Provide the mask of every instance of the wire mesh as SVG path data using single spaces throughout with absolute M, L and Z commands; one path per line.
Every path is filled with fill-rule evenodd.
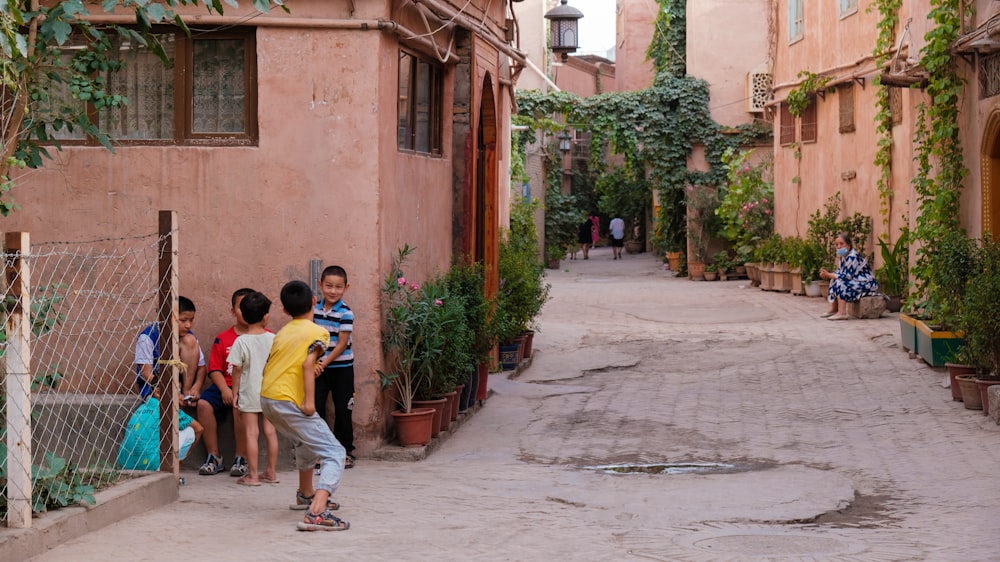
M 160 285 L 169 281 L 159 279 L 160 237 L 153 235 L 73 243 L 36 243 L 21 257 L 5 251 L 3 255 L 8 272 L 16 256 L 27 262 L 30 298 L 30 352 L 32 503 L 34 513 L 91 499 L 93 491 L 130 473 L 122 469 L 120 461 L 121 450 L 127 430 L 145 432 L 144 445 L 157 454 L 141 467 L 153 471 L 159 469 L 159 427 L 129 428 L 130 418 L 140 405 L 134 363 L 136 335 L 156 320 Z M 7 411 L 6 388 L 0 388 L 0 420 L 6 433 L 7 422 L 23 412 Z M 9 274 L 4 287 L 4 302 L 13 302 L 10 287 L 17 285 L 18 276 Z M 8 474 L 3 474 L 0 505 L 6 518 Z M 7 466 L 7 448 L 2 446 L 3 466 Z M 0 345 L 8 344 L 5 330 Z

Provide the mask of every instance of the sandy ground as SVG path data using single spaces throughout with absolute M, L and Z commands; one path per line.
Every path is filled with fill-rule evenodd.
M 549 276 L 553 297 L 542 315 L 532 366 L 512 381 L 497 373 L 489 380 L 495 394 L 425 461 L 409 463 L 363 459 L 346 475 L 335 498 L 344 505 L 339 514 L 352 525 L 347 532 L 296 533 L 299 513 L 287 509 L 296 487 L 294 473 L 282 473 L 280 484 L 246 489 L 229 477 L 187 474 L 179 502 L 78 538 L 34 559 L 40 562 L 72 560 L 300 560 L 326 558 L 365 560 L 641 560 L 690 561 L 743 560 L 971 561 L 1000 559 L 997 427 L 980 414 L 951 401 L 943 371 L 929 368 L 900 349 L 897 317 L 831 323 L 818 317 L 826 301 L 759 291 L 740 281 L 705 283 L 675 278 L 649 253 L 612 262 L 609 248 L 598 248 L 587 261 L 567 261 Z M 594 468 L 608 465 L 719 463 L 727 468 L 715 473 L 625 474 Z

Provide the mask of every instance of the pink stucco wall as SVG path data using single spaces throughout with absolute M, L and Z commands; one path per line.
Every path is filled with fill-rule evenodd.
M 571 55 L 567 61 L 553 68 L 553 76 L 555 84 L 563 91 L 570 92 L 582 97 L 588 97 L 599 93 L 612 91 L 616 91 L 616 69 L 613 63 L 604 59 L 598 60 L 582 59 Z
M 881 171 L 873 164 L 878 138 L 874 124 L 876 89 L 870 84 L 877 71 L 871 54 L 875 43 L 878 16 L 862 7 L 856 12 L 840 18 L 837 3 L 804 2 L 804 37 L 792 43 L 788 42 L 787 1 L 781 0 L 776 7 L 776 28 L 777 36 L 774 69 L 774 100 L 783 100 L 801 81 L 796 75 L 804 70 L 833 77 L 830 85 L 853 83 L 855 132 L 839 133 L 839 91 L 829 91 L 816 101 L 818 142 L 801 143 L 801 157 L 797 157 L 795 145 L 781 146 L 777 128 L 779 119 L 776 114 L 774 175 L 776 230 L 783 235 L 806 236 L 808 216 L 823 208 L 829 197 L 838 192 L 842 195 L 842 212 L 844 216 L 859 212 L 873 219 L 873 235 L 867 251 L 875 251 L 874 240 L 881 236 L 895 240 L 905 215 L 914 216 L 906 201 L 913 201 L 908 181 L 913 177 L 912 148 L 914 107 L 923 94 L 916 90 L 902 90 L 903 121 L 893 128 L 894 146 L 893 206 L 885 225 L 879 213 L 879 196 L 875 185 Z M 922 35 L 915 17 L 910 34 L 911 39 Z
M 711 97 L 709 106 L 713 120 L 722 125 L 731 126 L 747 123 L 753 120 L 754 114 L 747 112 L 747 74 L 768 61 L 768 47 L 766 34 L 746 31 L 767 29 L 767 0 L 701 0 L 687 3 L 686 44 L 688 74 L 706 81 L 710 86 Z
M 644 89 L 652 85 L 655 73 L 651 61 L 647 61 L 646 52 L 652 39 L 654 30 L 653 23 L 657 17 L 658 3 L 654 0 L 617 0 L 616 50 L 615 54 L 616 70 L 616 86 L 618 91 L 636 91 Z
M 795 159 L 794 148 L 775 146 L 776 227 L 784 234 L 804 233 L 808 215 L 821 207 L 828 197 L 839 190 L 843 193 L 845 214 L 858 211 L 873 217 L 875 235 L 896 238 L 900 227 L 907 223 L 912 226 L 918 213 L 918 201 L 911 183 L 917 172 L 914 156 L 914 136 L 918 104 L 929 102 L 926 93 L 918 88 L 902 89 L 902 122 L 893 127 L 892 180 L 894 195 L 888 226 L 880 218 L 876 181 L 880 171 L 873 163 L 878 137 L 874 129 L 875 91 L 870 82 L 876 71 L 871 55 L 875 41 L 877 14 L 867 12 L 867 2 L 860 2 L 859 12 L 840 18 L 833 4 L 805 2 L 805 33 L 803 39 L 790 45 L 787 40 L 787 0 L 776 1 L 778 39 L 775 62 L 775 99 L 782 100 L 798 83 L 797 74 L 801 69 L 829 75 L 842 82 L 857 77 L 865 83 L 854 86 L 856 132 L 842 134 L 837 131 L 839 112 L 836 92 L 818 100 L 819 142 L 803 144 L 801 159 Z M 968 175 L 964 183 L 960 213 L 962 226 L 971 237 L 983 235 L 983 192 L 1000 193 L 1000 186 L 994 177 L 990 186 L 982 171 L 990 156 L 982 153 L 989 142 L 987 124 L 1000 108 L 1000 96 L 981 98 L 978 81 L 979 59 L 964 60 L 956 56 L 952 62 L 967 84 L 960 102 L 961 115 L 958 123 Z M 917 62 L 925 42 L 924 36 L 934 23 L 927 20 L 931 2 L 924 0 L 905 1 L 899 13 L 900 22 L 911 22 L 908 34 L 901 23 L 897 26 L 895 44 L 902 38 L 899 61 Z M 993 1 L 975 1 L 967 19 L 965 32 L 971 32 L 1000 10 Z M 858 174 L 852 180 L 843 178 L 851 172 Z M 801 186 L 793 183 L 795 177 L 801 178 Z
M 346 267 L 351 287 L 345 298 L 356 314 L 354 342 L 357 397 L 354 417 L 358 447 L 362 454 L 381 443 L 384 422 L 376 369 L 381 367 L 379 293 L 381 278 L 399 247 L 406 243 L 418 248 L 408 264 L 409 275 L 418 281 L 447 268 L 452 258 L 453 155 L 450 119 L 455 67 L 449 66 L 444 88 L 445 120 L 441 156 L 418 155 L 397 151 L 397 41 L 394 35 L 378 31 L 268 27 L 257 29 L 259 146 L 249 147 L 119 147 L 116 155 L 98 147 L 67 147 L 41 170 L 21 173 L 13 196 L 23 209 L 3 220 L 3 231 L 30 231 L 33 241 L 90 239 L 155 233 L 158 209 L 178 210 L 180 226 L 180 291 L 199 306 L 194 330 L 206 351 L 216 333 L 231 325 L 230 294 L 245 285 L 266 292 L 275 302 L 269 327 L 276 330 L 287 321 L 278 304 L 278 290 L 289 279 L 309 280 L 311 259 Z M 344 6 L 330 7 L 318 2 L 296 4 L 294 16 L 349 17 Z M 357 18 L 389 15 L 387 3 L 357 3 Z M 508 116 L 506 96 L 501 96 L 499 115 Z M 491 19 L 502 16 L 501 7 L 491 6 Z M 506 151 L 499 164 L 507 167 Z

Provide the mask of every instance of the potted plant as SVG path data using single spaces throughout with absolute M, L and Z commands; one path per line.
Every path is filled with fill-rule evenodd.
M 715 281 L 718 277 L 718 273 L 713 264 L 706 264 L 705 269 L 703 273 L 703 277 L 705 281 Z
M 452 265 L 447 274 L 448 287 L 452 295 L 457 295 L 461 300 L 466 323 L 471 335 L 469 350 L 471 357 L 470 371 L 463 394 L 459 402 L 459 410 L 464 410 L 473 405 L 479 394 L 479 385 L 483 385 L 485 395 L 485 381 L 481 381 L 481 370 L 488 374 L 488 369 L 478 369 L 482 365 L 488 365 L 493 349 L 498 345 L 492 299 L 487 298 L 485 292 L 485 277 L 482 264 L 460 264 Z
M 544 253 L 547 266 L 552 269 L 558 269 L 560 260 L 565 257 L 567 250 L 576 243 L 576 233 L 581 212 L 573 195 L 565 195 L 558 189 L 549 187 L 546 192 L 544 215 Z
M 690 279 L 703 279 L 711 240 L 718 228 L 718 219 L 715 212 L 719 202 L 717 189 L 713 186 L 695 185 L 688 185 L 687 190 L 688 226 L 687 230 L 690 249 L 690 253 L 688 257 L 688 271 Z
M 718 252 L 713 255 L 712 260 L 711 269 L 717 273 L 719 279 L 726 280 L 727 273 L 731 268 L 733 263 L 728 251 L 724 250 Z
M 381 291 L 382 325 L 382 347 L 385 358 L 385 370 L 377 370 L 383 391 L 391 387 L 400 409 L 391 413 L 396 422 L 400 443 L 405 446 L 428 444 L 431 438 L 431 428 L 434 412 L 434 408 L 414 409 L 413 401 L 423 389 L 429 388 L 434 357 L 438 351 L 435 345 L 443 335 L 435 329 L 436 307 L 434 301 L 428 301 L 419 284 L 407 279 L 403 269 L 404 261 L 414 250 L 405 244 L 393 260 L 390 270 L 383 280 Z
M 727 149 L 721 158 L 726 168 L 727 178 L 723 196 L 715 213 L 721 221 L 721 232 L 724 237 L 731 241 L 739 264 L 751 263 L 753 251 L 773 233 L 774 224 L 773 203 L 772 162 L 769 158 L 752 164 L 755 155 L 751 152 Z M 751 273 L 751 281 L 756 277 L 756 273 Z
M 962 334 L 958 327 L 962 313 L 963 302 L 972 277 L 977 271 L 977 251 L 975 242 L 960 231 L 951 231 L 941 237 L 932 250 L 925 251 L 925 276 L 919 294 L 911 295 L 906 304 L 912 313 L 900 314 L 901 327 L 904 331 L 904 348 L 906 333 L 905 325 L 913 323 L 915 334 L 913 348 L 930 366 L 939 367 L 950 361 L 963 345 Z M 912 302 L 922 296 L 923 301 Z
M 500 280 L 497 294 L 496 307 L 495 327 L 498 340 L 501 344 L 508 344 L 518 336 L 529 329 L 533 320 L 540 312 L 548 298 L 549 286 L 544 280 L 544 270 L 537 258 L 537 234 L 533 221 L 525 209 L 528 205 L 520 202 L 515 204 L 512 210 L 510 231 L 500 241 L 499 250 L 498 271 Z
M 985 372 L 977 376 L 984 413 L 988 413 L 990 405 L 985 397 L 988 386 L 1000 383 L 1000 307 L 997 302 L 1000 297 L 1000 244 L 987 237 L 977 252 L 975 269 L 971 275 L 964 295 L 958 324 L 964 336 L 964 349 L 971 364 L 985 367 Z
M 908 230 L 904 229 L 894 244 L 890 247 L 886 240 L 879 238 L 878 243 L 883 264 L 875 272 L 881 290 L 887 297 L 886 308 L 892 312 L 899 312 L 902 307 L 902 303 L 905 298 L 909 275 L 908 262 L 909 257 Z

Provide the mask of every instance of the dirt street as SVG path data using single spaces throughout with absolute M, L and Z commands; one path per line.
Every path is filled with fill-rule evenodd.
M 491 375 L 493 394 L 483 407 L 425 461 L 410 463 L 360 459 L 335 496 L 352 528 L 344 533 L 296 533 L 300 513 L 286 508 L 296 486 L 293 473 L 282 473 L 280 484 L 245 489 L 228 476 L 187 475 L 177 503 L 75 539 L 35 559 L 40 562 L 72 560 L 389 560 L 635 560 L 696 561 L 745 560 L 968 561 L 1000 560 L 1000 488 L 995 481 L 1000 463 L 999 429 L 977 411 L 965 410 L 942 386 L 944 371 L 931 369 L 900 349 L 897 316 L 834 323 L 819 318 L 826 301 L 749 289 L 746 281 L 698 282 L 675 278 L 649 253 L 612 261 L 610 248 L 597 248 L 588 260 L 566 261 L 549 275 L 553 297 L 544 312 L 531 366 L 514 380 Z M 680 464 L 719 463 L 680 474 L 621 473 L 594 467 L 633 464 Z

